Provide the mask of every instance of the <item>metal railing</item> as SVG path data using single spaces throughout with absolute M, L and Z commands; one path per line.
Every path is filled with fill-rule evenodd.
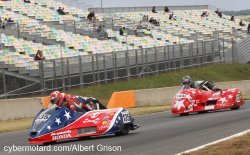
M 118 7 L 102 8 L 89 8 L 88 11 L 95 11 L 97 13 L 107 13 L 124 12 L 145 12 L 150 11 L 152 10 L 152 6 L 146 6 L 144 7 Z M 208 6 L 210 5 L 188 5 L 184 6 L 169 6 L 167 7 L 171 10 L 203 10 L 211 8 Z M 157 11 L 163 11 L 166 6 L 155 6 Z
M 0 88 L 1 93 L 0 98 L 7 98 L 39 93 L 43 95 L 47 94 L 53 90 L 69 90 L 73 87 L 79 86 L 83 87 L 92 84 L 98 84 L 116 82 L 121 79 L 139 78 L 145 76 L 152 75 L 156 75 L 159 73 L 177 69 L 198 66 L 215 63 L 235 63 L 239 62 L 244 58 L 248 59 L 249 52 L 249 37 L 237 43 L 232 39 L 231 47 L 233 47 L 226 50 L 225 43 L 228 44 L 225 40 L 218 37 L 217 40 L 206 41 L 188 44 L 174 45 L 159 47 L 145 48 L 123 51 L 107 53 L 100 53 L 89 55 L 55 59 L 56 60 L 46 60 L 39 63 L 39 69 L 32 69 L 33 62 L 32 61 L 29 68 L 17 68 L 9 66 L 8 70 L 18 71 L 21 74 L 28 74 L 28 76 L 32 78 L 40 79 L 40 83 L 29 83 L 22 88 L 26 91 L 16 90 L 12 90 L 8 88 L 8 85 L 4 85 L 6 81 L 5 75 L 1 79 L 1 75 L 0 78 L 5 87 Z
M 219 44 L 217 40 L 210 40 L 212 41 L 207 41 L 196 43 L 177 45 L 166 46 L 160 47 L 144 48 L 132 50 L 106 53 L 101 53 L 90 55 L 74 57 L 64 58 L 56 60 L 48 60 L 40 62 L 40 68 L 36 73 L 41 77 L 41 90 L 46 94 L 53 90 L 64 89 L 69 90 L 73 87 L 79 86 L 83 87 L 92 84 L 106 84 L 112 82 L 116 82 L 121 79 L 125 79 L 138 78 L 150 75 L 156 75 L 160 73 L 183 68 L 199 66 L 210 64 L 223 62 L 223 51 Z
M 231 42 L 232 47 L 226 50 L 225 53 L 226 53 L 225 57 L 226 63 L 250 63 L 250 36 L 247 36 L 249 37 L 243 39 L 238 42 L 232 39 Z
M 36 83 L 34 88 L 30 83 L 23 87 L 26 91 L 15 91 L 10 89 L 6 86 L 1 88 L 0 92 L 3 93 L 0 97 L 11 97 L 28 94 L 32 94 L 40 92 L 44 94 L 56 89 L 69 90 L 73 87 L 78 86 L 83 86 L 98 83 L 106 83 L 115 82 L 120 79 L 125 79 L 138 78 L 144 76 L 157 74 L 161 72 L 165 72 L 176 69 L 195 66 L 199 66 L 211 63 L 235 63 L 244 61 L 240 59 L 248 59 L 248 55 L 246 51 L 249 49 L 249 37 L 238 42 L 237 44 L 233 39 L 231 43 L 218 36 L 214 38 L 218 40 L 206 41 L 188 44 L 177 45 L 173 45 L 162 47 L 143 48 L 125 51 L 107 53 L 103 53 L 91 55 L 73 57 L 51 60 L 47 60 L 40 62 L 39 69 L 33 69 L 34 62 L 30 62 L 30 65 L 25 68 L 19 68 L 7 65 L 9 71 L 17 71 L 21 74 L 26 74 L 30 77 L 40 78 L 40 83 Z M 225 44 L 233 47 L 225 50 Z M 0 77 L 4 84 L 6 79 Z

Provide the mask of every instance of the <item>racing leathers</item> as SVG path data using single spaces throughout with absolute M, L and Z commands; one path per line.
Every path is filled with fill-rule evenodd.
M 99 100 L 96 99 L 91 97 L 83 97 L 75 95 L 70 94 L 62 93 L 58 91 L 54 91 L 56 92 L 51 93 L 50 98 L 51 98 L 51 102 L 52 104 L 56 104 L 58 107 L 62 107 L 63 106 L 68 108 L 72 110 L 72 111 L 81 112 L 95 110 L 101 109 L 105 109 L 107 108 L 100 103 L 99 104 Z

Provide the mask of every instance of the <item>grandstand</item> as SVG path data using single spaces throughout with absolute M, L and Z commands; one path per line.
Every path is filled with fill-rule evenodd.
M 151 13 L 151 7 L 131 8 L 93 8 L 88 11 L 96 11 L 96 19 L 94 22 L 87 19 L 88 13 L 53 0 L 31 0 L 31 3 L 24 3 L 23 0 L 12 0 L 10 1 L 0 1 L 0 9 L 1 19 L 10 18 L 14 20 L 14 23 L 7 23 L 5 29 L 0 29 L 1 34 L 0 45 L 0 69 L 4 76 L 0 77 L 3 82 L 4 87 L 0 90 L 1 98 L 22 92 L 44 92 L 55 89 L 60 89 L 65 87 L 78 86 L 86 84 L 114 81 L 121 78 L 128 78 L 142 76 L 148 73 L 152 74 L 173 69 L 223 61 L 226 50 L 232 48 L 232 40 L 238 42 L 247 37 L 247 26 L 241 26 L 238 24 L 240 20 L 236 19 L 235 22 L 230 21 L 230 17 L 225 15 L 221 18 L 212 10 L 207 6 L 168 6 L 174 14 L 176 20 L 169 20 L 169 13 L 165 13 L 162 7 L 157 7 L 158 13 Z M 14 83 L 5 83 L 5 75 L 17 79 L 21 79 L 28 82 L 17 83 L 15 87 L 7 88 Z M 47 60 L 40 62 L 33 60 L 37 50 L 42 50 Z M 144 14 L 159 21 L 159 25 L 156 26 L 146 21 L 142 21 Z M 126 27 L 126 34 L 122 36 L 118 33 L 121 27 Z M 58 14 L 57 9 L 63 6 L 65 15 Z M 204 18 L 200 18 L 203 11 L 207 11 L 209 16 Z M 96 31 L 99 25 L 104 25 L 104 30 L 100 32 Z

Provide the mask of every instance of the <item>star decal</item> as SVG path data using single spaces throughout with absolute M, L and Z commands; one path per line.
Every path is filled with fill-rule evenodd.
M 227 102 L 229 102 L 225 99 L 227 98 L 220 98 L 220 100 L 222 103 Z
M 64 115 L 67 119 L 68 120 L 71 118 L 70 113 L 71 112 L 66 112 L 65 110 L 65 115 Z
M 185 108 L 184 104 L 184 100 L 180 101 L 176 101 L 176 102 L 174 106 L 175 109 L 177 106 L 178 111 L 179 109 L 180 111 L 181 107 Z
M 190 95 L 186 95 L 186 97 L 190 102 L 192 98 Z
M 49 130 L 51 130 L 51 126 L 48 125 L 47 128 Z
M 59 125 L 61 123 L 60 118 L 56 118 L 56 121 L 55 122 Z
M 228 94 L 228 98 L 231 99 L 234 97 L 230 94 L 229 96 Z
M 118 120 L 121 120 L 121 118 L 122 117 L 118 116 Z

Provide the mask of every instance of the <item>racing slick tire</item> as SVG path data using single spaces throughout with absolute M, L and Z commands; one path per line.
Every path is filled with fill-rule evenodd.
M 130 124 L 123 124 L 120 128 L 118 132 L 115 132 L 116 137 L 117 136 L 121 136 L 126 135 L 129 133 L 130 129 Z

